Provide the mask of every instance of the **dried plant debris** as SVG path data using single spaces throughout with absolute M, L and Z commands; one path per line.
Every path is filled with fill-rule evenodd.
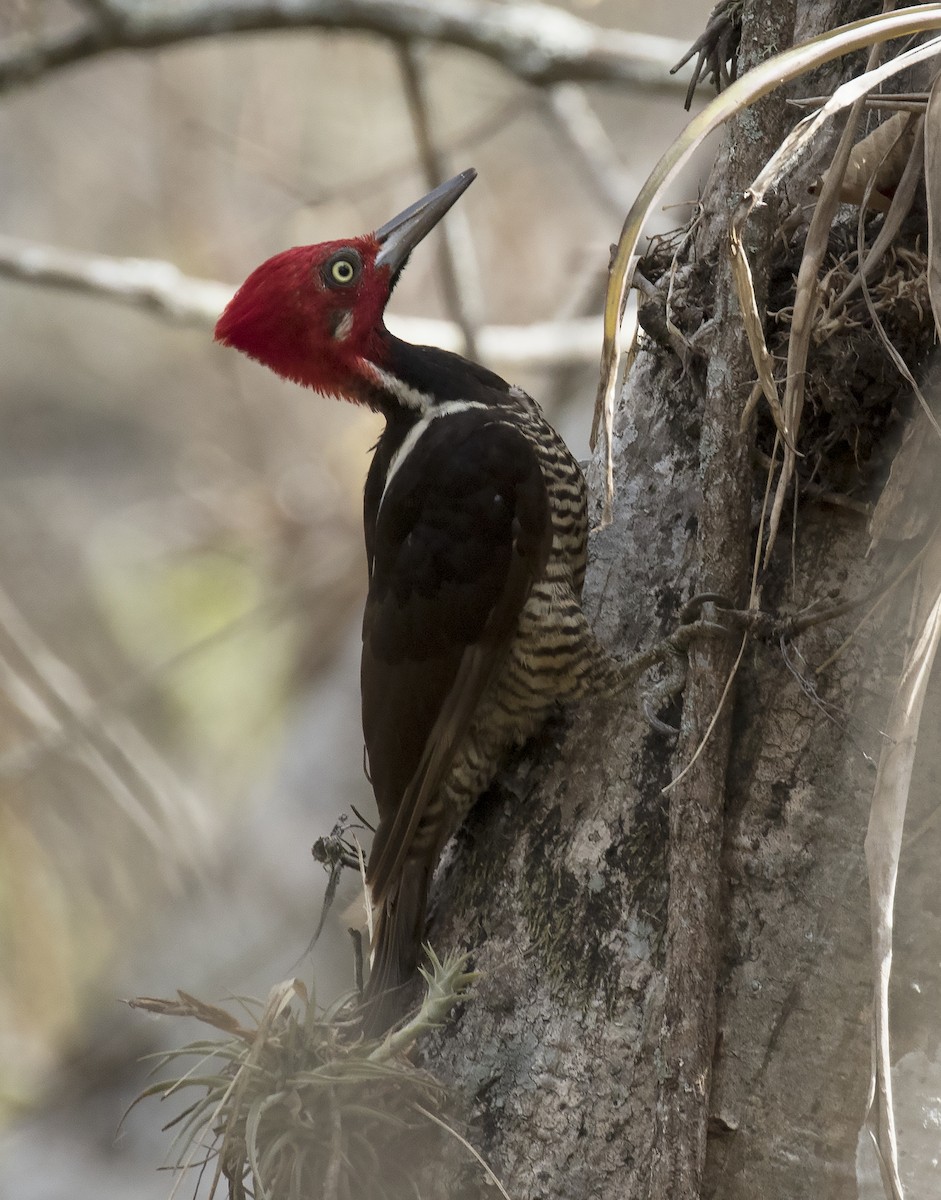
M 419 1197 L 424 1164 L 441 1159 L 446 1138 L 467 1144 L 457 1130 L 445 1088 L 433 1075 L 410 1062 L 409 1053 L 423 1034 L 443 1022 L 455 1002 L 464 998 L 474 976 L 466 971 L 466 956 L 438 960 L 430 951 L 424 1000 L 412 1018 L 380 1041 L 366 1041 L 358 1034 L 355 1009 L 348 1001 L 321 1012 L 301 980 L 288 980 L 273 989 L 264 1005 L 242 1000 L 243 1017 L 180 992 L 175 1000 L 137 998 L 130 1005 L 161 1015 L 191 1017 L 226 1035 L 222 1039 L 200 1039 L 162 1056 L 158 1069 L 171 1068 L 171 1076 L 153 1084 L 135 1101 L 156 1095 L 166 1102 L 177 1096 L 197 1094 L 164 1128 L 175 1130 L 172 1167 L 181 1174 L 173 1193 L 191 1176 L 193 1195 L 207 1171 L 212 1171 L 208 1197 L 216 1196 L 224 1178 L 230 1200 L 251 1196 L 261 1200 L 404 1200 Z
M 841 202 L 859 205 L 864 204 L 874 211 L 888 213 L 892 198 L 912 153 L 919 130 L 917 122 L 909 112 L 898 112 L 879 123 L 852 147 L 846 169 L 838 186 Z M 829 173 L 829 168 L 823 172 L 822 182 L 826 182 Z M 818 190 L 815 184 L 811 191 Z
M 884 481 L 901 437 L 903 422 L 911 414 L 915 401 L 877 336 L 861 290 L 840 307 L 833 304 L 859 272 L 855 237 L 848 228 L 837 225 L 831 236 L 831 254 L 820 283 L 821 301 L 812 332 L 805 381 L 805 405 L 800 427 L 798 479 L 813 479 L 831 492 L 872 496 Z M 927 259 L 917 238 L 910 250 L 899 244 L 890 248 L 867 280 L 870 298 L 894 346 L 916 374 L 931 350 L 933 329 L 926 275 Z M 769 350 L 780 365 L 786 360 L 793 298 L 794 264 L 788 256 L 775 268 L 768 305 L 772 326 L 768 332 Z M 759 446 L 769 452 L 776 433 L 770 418 L 759 421 Z
M 741 39 L 744 0 L 720 0 L 711 13 L 704 31 L 683 57 L 671 70 L 671 74 L 677 73 L 695 54 L 697 59 L 684 103 L 685 110 L 689 110 L 698 84 L 708 75 L 718 93 L 737 77 L 739 47 Z
M 812 330 L 805 383 L 806 395 L 799 433 L 797 471 L 799 482 L 830 493 L 874 501 L 887 475 L 915 400 L 875 332 L 862 288 L 849 287 L 859 276 L 854 213 L 833 228 L 820 282 L 820 303 Z M 893 344 L 915 374 L 924 379 L 933 345 L 933 323 L 928 287 L 923 216 L 913 215 L 906 224 L 905 236 L 890 244 L 867 273 L 869 296 Z M 665 334 L 668 290 L 670 320 L 682 333 L 688 350 L 708 352 L 712 265 L 701 263 L 675 271 L 673 247 L 680 234 L 653 242 L 640 267 L 650 283 L 638 313 L 641 327 L 667 354 L 676 354 Z M 783 385 L 797 275 L 806 223 L 784 221 L 777 243 L 768 296 L 766 338 L 779 390 Z M 758 449 L 768 459 L 772 456 L 777 428 L 766 406 L 759 405 Z M 883 217 L 868 217 L 873 239 L 877 236 Z

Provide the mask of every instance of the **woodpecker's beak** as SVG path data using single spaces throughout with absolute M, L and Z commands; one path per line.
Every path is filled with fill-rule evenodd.
M 473 168 L 464 171 L 436 188 L 375 231 L 375 236 L 381 246 L 375 260 L 375 266 L 388 266 L 393 279 L 405 263 L 411 251 L 441 219 L 477 176 Z

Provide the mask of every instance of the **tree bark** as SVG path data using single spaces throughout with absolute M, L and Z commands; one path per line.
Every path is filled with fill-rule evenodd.
M 480 979 L 471 998 L 427 1051 L 427 1061 L 468 1100 L 469 1135 L 515 1200 L 721 1197 L 726 1200 L 857 1197 L 857 1142 L 867 1100 L 871 987 L 864 839 L 884 716 L 895 686 L 906 632 L 906 582 L 822 676 L 814 675 L 860 619 L 855 613 L 810 628 L 786 643 L 748 639 L 730 687 L 742 634 L 693 643 L 676 747 L 634 712 L 600 700 L 568 714 L 538 740 L 472 813 L 438 879 L 431 939 L 436 948 L 472 948 Z M 796 119 L 778 92 L 729 126 L 702 201 L 702 216 L 677 263 L 674 292 L 702 353 L 683 366 L 669 350 L 645 340 L 623 390 L 615 423 L 617 498 L 613 523 L 593 536 L 586 606 L 611 650 L 624 657 L 671 631 L 681 603 L 696 591 L 719 591 L 740 608 L 748 599 L 764 473 L 754 466 L 762 419 L 741 430 L 741 416 L 755 375 L 731 283 L 726 236 L 731 209 Z M 762 608 L 784 611 L 865 594 L 915 552 L 901 543 L 870 558 L 867 522 L 857 511 L 821 500 L 818 489 L 801 492 L 793 529 L 785 530 L 759 583 Z M 789 43 L 872 12 L 868 4 L 754 2 L 746 4 L 742 67 Z M 782 264 L 774 202 L 748 228 L 759 301 Z M 941 935 L 919 926 L 919 995 L 941 991 Z M 903 1047 L 930 1056 L 938 1047 L 919 1025 L 925 1005 L 902 1004 Z M 939 846 L 930 788 L 913 800 L 919 854 Z M 890 422 L 872 431 L 871 495 L 897 441 Z M 900 912 L 927 901 L 920 859 L 900 886 Z M 847 64 L 835 64 L 801 87 L 802 94 L 830 92 Z M 929 745 L 920 760 L 929 779 L 937 754 Z M 704 737 L 705 747 L 675 787 L 662 789 L 691 762 Z M 593 462 L 589 479 L 598 493 L 604 469 Z

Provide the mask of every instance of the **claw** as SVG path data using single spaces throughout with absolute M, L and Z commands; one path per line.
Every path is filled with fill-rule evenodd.
M 655 710 L 652 695 L 643 696 L 642 705 L 642 709 L 645 717 L 650 726 L 657 732 L 669 737 L 677 737 L 679 734 L 679 729 L 661 720 Z
M 665 640 L 675 653 L 685 655 L 692 641 L 701 636 L 720 637 L 730 637 L 730 630 L 721 624 L 700 619 L 688 624 L 683 624 Z
M 715 592 L 704 592 L 692 596 L 680 609 L 679 618 L 681 625 L 688 625 L 700 617 L 704 606 L 711 603 L 721 608 L 731 609 L 733 606 L 726 596 Z
M 654 688 L 643 697 L 642 708 L 648 722 L 654 730 L 671 737 L 676 737 L 680 731 L 657 717 L 657 709 L 661 708 L 681 694 L 685 685 L 687 672 L 687 661 L 685 653 L 681 647 L 674 645 L 672 639 L 665 639 L 663 660 L 667 668 L 667 674 Z
M 646 720 L 656 732 L 673 737 L 678 735 L 679 730 L 661 720 L 656 712 L 682 693 L 686 681 L 687 652 L 692 641 L 701 636 L 728 638 L 733 631 L 715 620 L 703 619 L 702 612 L 706 605 L 714 605 L 728 612 L 732 610 L 730 602 L 720 594 L 709 592 L 692 597 L 682 608 L 680 614 L 681 624 L 661 642 L 619 666 L 619 689 L 636 680 L 658 663 L 666 664 L 666 677 L 654 688 L 642 696 L 641 705 Z
M 687 669 L 687 652 L 692 641 L 701 636 L 728 638 L 731 632 L 726 626 L 701 617 L 705 605 L 715 605 L 724 609 L 732 608 L 729 601 L 719 593 L 708 592 L 695 595 L 680 610 L 680 626 L 662 642 L 648 659 L 649 666 L 655 661 L 668 663 L 667 676 L 660 684 L 642 698 L 642 710 L 647 721 L 654 730 L 666 736 L 675 737 L 680 731 L 660 719 L 656 711 L 680 695 L 685 685 Z

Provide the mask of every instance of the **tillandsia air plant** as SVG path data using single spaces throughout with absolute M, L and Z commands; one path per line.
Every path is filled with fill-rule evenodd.
M 170 1068 L 169 1075 L 148 1087 L 136 1101 L 155 1096 L 164 1101 L 195 1092 L 196 1096 L 164 1126 L 175 1131 L 171 1166 L 178 1174 L 174 1195 L 191 1179 L 193 1194 L 208 1171 L 210 1199 L 224 1186 L 233 1200 L 249 1196 L 272 1200 L 355 1200 L 367 1196 L 382 1200 L 420 1196 L 422 1165 L 441 1156 L 441 1139 L 454 1138 L 464 1146 L 445 1087 L 428 1072 L 411 1063 L 409 1053 L 424 1033 L 441 1023 L 472 982 L 464 955 L 440 961 L 429 953 L 424 999 L 409 1021 L 380 1041 L 362 1039 L 347 1000 L 320 1011 L 310 990 L 296 978 L 273 987 L 265 1003 L 241 999 L 239 1003 L 249 1020 L 180 992 L 175 1000 L 137 998 L 129 1004 L 158 1015 L 195 1018 L 224 1036 L 197 1040 L 160 1056 L 157 1070 Z M 491 1181 L 489 1168 L 477 1161 Z

